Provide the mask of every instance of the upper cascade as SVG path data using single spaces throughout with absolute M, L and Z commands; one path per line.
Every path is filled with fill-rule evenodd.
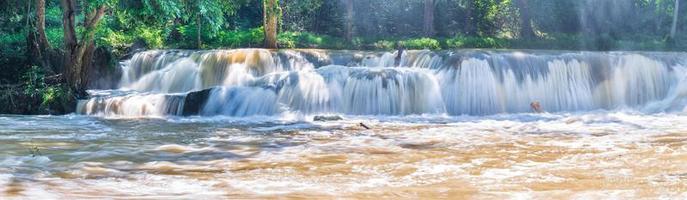
M 207 51 L 157 50 L 142 52 L 121 63 L 123 73 L 118 91 L 92 91 L 92 98 L 80 101 L 78 113 L 85 114 L 136 116 L 195 115 L 224 115 L 233 116 L 276 115 L 286 113 L 317 114 L 334 113 L 354 115 L 400 115 L 423 114 L 476 115 L 531 112 L 530 103 L 538 101 L 543 110 L 550 112 L 568 112 L 598 110 L 633 109 L 642 112 L 682 112 L 687 104 L 687 53 L 631 52 L 508 51 L 461 50 L 457 51 L 404 51 L 400 57 L 396 52 L 297 50 L 236 49 Z M 194 98 L 186 97 L 193 94 Z

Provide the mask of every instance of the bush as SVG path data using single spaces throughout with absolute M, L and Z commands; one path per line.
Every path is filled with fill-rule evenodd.
M 246 30 L 234 31 L 219 31 L 215 39 L 210 42 L 209 46 L 213 48 L 227 48 L 258 47 L 262 47 L 263 43 L 264 32 L 262 28 L 263 27 Z
M 306 32 L 283 32 L 278 35 L 278 43 L 281 48 L 315 48 L 336 49 L 340 49 L 348 47 L 342 39 L 324 35 L 318 35 Z
M 460 35 L 451 38 L 446 40 L 446 48 L 450 49 L 461 48 L 505 48 L 509 47 L 508 40 L 499 38 L 491 37 L 471 37 Z
M 410 49 L 422 49 L 437 50 L 441 49 L 441 47 L 439 41 L 435 39 L 429 38 L 421 38 L 417 39 L 411 39 L 400 42 L 404 45 L 405 48 Z
M 397 42 L 386 40 L 381 40 L 374 42 L 372 46 L 374 49 L 383 50 L 392 50 L 396 48 L 396 44 Z
M 29 99 L 33 99 L 39 101 L 40 103 L 38 108 L 33 108 L 33 103 L 28 103 L 22 107 L 31 111 L 41 113 L 45 110 L 49 113 L 57 111 L 59 114 L 71 109 L 73 100 L 73 96 L 68 88 L 64 85 L 60 83 L 50 85 L 46 83 L 45 77 L 45 73 L 41 67 L 33 66 L 22 75 L 23 86 L 23 95 Z
M 146 27 L 137 27 L 134 31 L 134 35 L 135 39 L 140 39 L 144 41 L 148 47 L 148 48 L 155 49 L 162 48 L 164 45 L 164 39 L 163 30 L 159 29 L 152 28 Z M 129 42 L 132 42 L 136 40 L 133 40 Z
M 97 38 L 99 39 L 95 42 L 99 45 L 107 46 L 111 47 L 114 55 L 122 55 L 126 53 L 128 47 L 134 42 L 134 38 L 131 34 L 127 34 L 123 32 L 115 32 L 110 29 L 106 29 L 100 33 L 104 36 Z

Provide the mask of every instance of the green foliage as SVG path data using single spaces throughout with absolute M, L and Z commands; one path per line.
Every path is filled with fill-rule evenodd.
M 493 37 L 481 37 L 469 36 L 457 35 L 456 37 L 450 38 L 445 41 L 446 45 L 446 48 L 450 49 L 465 48 L 504 48 L 509 47 L 508 41 L 504 39 Z
M 385 50 L 392 50 L 396 48 L 396 43 L 398 43 L 393 41 L 387 40 L 380 40 L 373 43 L 372 48 L 376 49 Z
M 162 48 L 164 44 L 164 37 L 162 31 L 163 30 L 147 27 L 138 27 L 134 30 L 134 34 L 136 37 L 136 39 L 140 39 L 144 41 L 149 46 L 147 47 L 155 49 Z
M 31 98 L 36 98 L 40 99 L 40 109 L 46 109 L 64 104 L 70 100 L 70 95 L 69 89 L 61 84 L 51 85 L 47 85 L 45 78 L 45 74 L 42 68 L 35 66 L 33 66 L 25 72 L 22 76 L 23 84 L 23 94 Z
M 134 36 L 130 34 L 126 34 L 125 32 L 116 32 L 110 29 L 102 29 L 99 33 L 96 41 L 97 45 L 108 46 L 113 50 L 113 54 L 118 55 L 123 55 L 126 51 L 130 44 L 131 44 L 135 41 Z
M 44 73 L 42 69 L 36 66 L 33 66 L 22 75 L 22 80 L 24 84 L 24 94 L 28 95 L 32 97 L 40 93 L 40 89 L 41 90 L 46 87 L 46 85 L 44 79 Z
M 422 49 L 437 50 L 441 49 L 440 43 L 438 40 L 430 38 L 421 38 L 417 39 L 412 39 L 406 40 L 401 42 L 405 48 L 412 49 Z
M 278 35 L 278 41 L 279 47 L 284 48 L 316 48 L 335 49 L 339 49 L 347 47 L 347 46 L 343 39 L 324 35 L 317 35 L 312 33 L 304 32 L 283 32 Z
M 258 47 L 262 46 L 264 33 L 263 29 L 261 27 L 247 30 L 233 31 L 221 31 L 217 34 L 217 38 L 208 45 L 215 48 L 229 48 L 252 47 Z

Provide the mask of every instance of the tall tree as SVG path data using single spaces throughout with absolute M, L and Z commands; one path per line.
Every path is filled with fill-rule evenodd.
M 465 34 L 470 35 L 475 35 L 475 30 L 473 13 L 474 5 L 474 0 L 469 0 L 465 1 L 465 13 L 464 26 L 464 30 Z
M 279 6 L 279 0 L 263 0 L 263 17 L 264 33 L 265 35 L 264 40 L 265 44 L 265 48 L 269 48 L 274 49 L 278 48 L 277 43 L 277 37 L 279 18 L 281 14 L 281 9 Z
M 36 8 L 35 19 L 32 25 L 33 30 L 28 32 L 27 43 L 28 47 L 27 56 L 32 59 L 28 60 L 31 65 L 37 64 L 41 66 L 45 71 L 52 72 L 51 64 L 49 59 L 51 52 L 51 47 L 47 39 L 45 32 L 45 0 L 35 0 L 35 10 Z
M 346 8 L 345 23 L 345 38 L 348 42 L 352 42 L 353 36 L 353 11 L 354 13 L 353 6 L 353 0 L 344 0 L 345 8 Z
M 679 0 L 675 0 L 675 4 L 673 12 L 673 20 L 670 35 L 670 39 L 674 39 L 675 35 L 677 31 L 677 26 L 679 11 Z
M 42 49 L 49 49 L 51 48 L 46 36 L 45 31 L 45 0 L 36 0 L 36 21 L 35 23 L 37 36 L 38 36 L 37 40 L 39 45 Z
M 520 37 L 527 39 L 531 39 L 535 36 L 534 32 L 532 28 L 532 22 L 529 7 L 528 0 L 515 0 L 515 4 L 518 9 L 519 13 L 520 23 Z
M 430 37 L 434 36 L 435 32 L 434 24 L 435 8 L 435 4 L 434 0 L 424 0 L 424 18 L 423 22 L 424 26 L 423 31 L 425 36 Z
M 61 7 L 63 12 L 64 46 L 65 50 L 64 55 L 65 77 L 69 86 L 77 92 L 83 94 L 88 81 L 88 72 L 92 59 L 94 48 L 95 50 L 94 38 L 97 26 L 104 15 L 108 7 L 108 3 L 90 3 L 84 1 L 80 9 L 85 12 L 82 27 L 81 37 L 77 37 L 75 17 L 78 15 L 77 4 L 77 0 L 61 0 Z

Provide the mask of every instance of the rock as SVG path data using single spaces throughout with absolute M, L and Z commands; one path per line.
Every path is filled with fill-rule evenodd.
M 199 115 L 201 111 L 207 102 L 208 99 L 213 89 L 211 88 L 207 89 L 188 93 L 184 99 L 184 103 L 182 113 L 183 116 Z
M 323 121 L 321 122 L 328 121 L 334 121 L 343 120 L 342 116 L 334 115 L 332 116 L 316 116 L 312 119 L 315 121 Z
M 538 113 L 542 113 L 544 112 L 542 108 L 541 109 L 541 105 L 540 102 L 536 101 L 535 101 L 530 104 L 530 105 L 533 112 Z

